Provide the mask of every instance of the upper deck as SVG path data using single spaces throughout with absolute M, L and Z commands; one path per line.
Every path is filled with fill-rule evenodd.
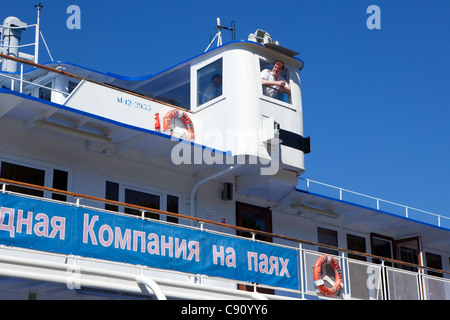
M 273 174 L 284 168 L 294 171 L 299 175 L 304 171 L 304 154 L 309 152 L 309 140 L 303 137 L 303 126 L 300 81 L 299 73 L 303 66 L 303 61 L 253 42 L 244 41 L 230 43 L 190 59 L 154 76 L 131 78 L 97 72 L 66 63 L 55 63 L 48 66 L 66 73 L 56 73 L 42 68 L 16 74 L 4 74 L 0 81 L 3 87 L 58 104 L 61 111 L 51 112 L 50 116 L 41 118 L 35 125 L 64 129 L 64 120 L 70 131 L 77 125 L 67 125 L 67 117 L 74 123 L 83 122 L 82 118 L 87 115 L 112 124 L 190 141 L 203 148 L 222 152 L 223 156 L 212 157 L 204 154 L 201 158 L 179 154 L 175 162 L 193 164 L 222 164 L 227 161 L 226 156 L 239 157 L 243 161 L 259 165 L 276 162 L 276 168 L 267 167 L 267 174 Z M 261 70 L 272 68 L 273 61 L 282 60 L 285 65 L 282 75 L 290 87 L 290 94 L 275 91 L 271 96 L 266 94 L 261 81 Z M 110 127 L 98 133 L 115 145 L 131 139 L 121 132 L 117 136 Z M 212 83 L 214 77 L 219 78 L 220 83 Z M 84 129 L 89 133 L 93 128 Z M 81 125 L 77 130 L 83 132 Z

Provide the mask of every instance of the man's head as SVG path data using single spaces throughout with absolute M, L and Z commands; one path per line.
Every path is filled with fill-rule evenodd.
M 215 87 L 219 88 L 222 84 L 222 76 L 220 74 L 216 74 L 211 78 L 211 82 Z
M 284 69 L 284 64 L 281 60 L 277 60 L 273 65 L 273 67 L 272 71 L 275 77 L 278 78 L 278 77 Z

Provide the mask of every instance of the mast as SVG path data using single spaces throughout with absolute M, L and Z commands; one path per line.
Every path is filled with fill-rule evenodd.
M 34 6 L 37 8 L 37 20 L 35 36 L 35 47 L 34 62 L 37 63 L 38 63 L 39 45 L 40 26 L 40 11 L 43 7 L 44 6 L 40 3 Z

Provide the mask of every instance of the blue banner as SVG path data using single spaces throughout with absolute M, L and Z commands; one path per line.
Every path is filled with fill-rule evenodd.
M 299 286 L 298 275 L 298 254 L 296 250 L 229 236 L 215 234 L 203 231 L 146 220 L 135 217 L 109 213 L 56 203 L 4 194 L 0 194 L 0 244 L 63 254 L 68 254 L 140 265 L 157 268 L 244 281 L 298 290 Z

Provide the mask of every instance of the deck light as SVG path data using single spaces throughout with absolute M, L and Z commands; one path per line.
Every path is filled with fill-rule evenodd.
M 111 138 L 109 138 L 91 133 L 64 126 L 54 123 L 42 120 L 38 120 L 34 122 L 36 126 L 42 128 L 69 135 L 75 137 L 88 140 L 90 141 L 103 143 L 107 143 L 111 142 Z
M 324 210 L 317 208 L 308 206 L 301 204 L 295 203 L 291 203 L 290 206 L 291 208 L 304 209 L 311 211 L 320 215 L 326 216 L 332 218 L 339 218 L 340 215 L 330 210 Z

